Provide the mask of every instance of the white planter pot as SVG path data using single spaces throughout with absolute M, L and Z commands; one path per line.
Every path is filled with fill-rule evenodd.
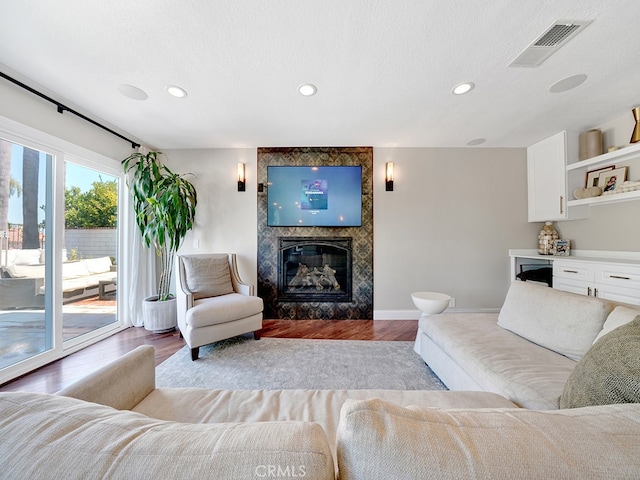
M 145 298 L 143 302 L 143 310 L 144 328 L 155 333 L 161 333 L 174 330 L 176 326 L 177 314 L 177 302 L 175 298 L 170 299 L 162 302 L 157 301 L 158 295 Z

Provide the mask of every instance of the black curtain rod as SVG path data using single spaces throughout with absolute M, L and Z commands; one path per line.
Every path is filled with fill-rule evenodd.
M 0 76 L 20 87 L 56 105 L 58 113 L 62 114 L 67 111 L 96 126 L 130 143 L 134 149 L 140 146 L 140 144 L 131 140 L 109 128 L 91 119 L 79 112 L 30 87 L 2 72 L 0 72 Z

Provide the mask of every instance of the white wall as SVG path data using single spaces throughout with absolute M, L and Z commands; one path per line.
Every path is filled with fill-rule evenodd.
M 245 149 L 167 150 L 168 166 L 173 171 L 182 173 L 191 172 L 196 176 L 190 179 L 196 188 L 198 200 L 194 230 L 189 232 L 181 249 L 181 253 L 214 253 L 229 252 L 236 253 L 238 257 L 238 267 L 242 280 L 257 286 L 257 151 L 254 147 Z M 237 162 L 244 162 L 247 181 L 246 192 L 237 192 Z
M 492 309 L 501 306 L 509 284 L 509 264 L 508 249 L 513 248 L 535 248 L 540 224 L 527 224 L 526 149 L 481 149 L 375 148 L 374 154 L 374 309 L 380 318 L 387 317 L 381 311 L 398 311 L 396 317 L 415 309 L 409 296 L 412 291 L 439 291 L 455 297 L 457 309 Z M 393 193 L 384 191 L 384 166 L 387 161 L 395 161 L 395 184 Z
M 410 299 L 410 292 L 418 290 L 434 290 L 447 292 L 456 298 L 457 309 L 495 309 L 501 305 L 509 283 L 509 248 L 534 248 L 540 224 L 527 224 L 526 149 L 483 149 L 375 148 L 374 153 L 374 309 L 380 313 L 380 318 L 415 317 L 417 312 Z M 257 267 L 256 149 L 215 149 L 211 150 L 168 150 L 169 167 L 175 171 L 194 173 L 199 199 L 195 228 L 188 236 L 182 249 L 186 253 L 234 251 L 239 257 L 241 275 L 248 281 L 256 283 Z M 384 192 L 384 163 L 393 159 L 396 167 L 395 192 Z M 235 174 L 238 161 L 246 162 L 247 192 L 237 192 Z
M 590 207 L 589 218 L 580 220 L 557 222 L 556 229 L 563 238 L 571 240 L 571 248 L 582 250 L 604 250 L 634 252 L 640 251 L 640 201 L 634 201 L 604 205 L 595 205 Z

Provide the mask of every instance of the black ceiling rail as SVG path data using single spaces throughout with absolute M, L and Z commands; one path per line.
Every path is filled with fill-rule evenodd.
M 62 114 L 67 111 L 96 126 L 130 143 L 134 149 L 140 146 L 140 144 L 97 122 L 77 111 L 36 90 L 0 71 L 0 76 L 20 87 L 47 101 L 56 105 L 58 113 Z

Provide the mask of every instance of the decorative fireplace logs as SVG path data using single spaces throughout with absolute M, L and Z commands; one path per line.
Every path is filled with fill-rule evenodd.
M 322 290 L 326 287 L 332 288 L 337 291 L 340 290 L 340 286 L 335 277 L 336 270 L 332 269 L 328 264 L 324 266 L 322 271 L 319 271 L 316 266 L 311 271 L 307 265 L 300 263 L 295 277 L 289 282 L 288 287 L 293 290 L 299 287 L 314 287 L 318 290 Z

